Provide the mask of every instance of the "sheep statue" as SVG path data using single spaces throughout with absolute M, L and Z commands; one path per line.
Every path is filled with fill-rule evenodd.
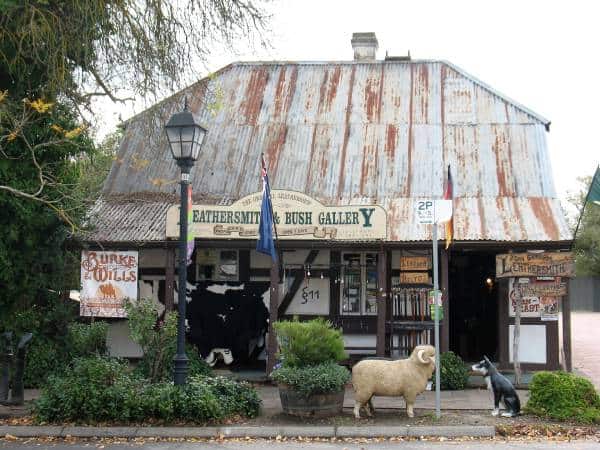
M 360 418 L 360 408 L 364 407 L 368 416 L 372 415 L 373 409 L 371 401 L 372 396 L 403 396 L 406 403 L 407 417 L 414 417 L 413 408 L 417 395 L 424 391 L 435 367 L 435 348 L 429 345 L 416 346 L 409 358 L 400 360 L 365 359 L 357 363 L 352 370 L 352 382 L 355 393 L 355 399 L 354 414 L 356 418 Z

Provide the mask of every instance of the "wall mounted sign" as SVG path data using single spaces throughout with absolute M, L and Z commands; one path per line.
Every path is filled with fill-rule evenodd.
M 271 190 L 275 222 L 279 239 L 293 240 L 349 240 L 353 241 L 370 240 L 385 240 L 387 235 L 386 211 L 379 205 L 326 206 L 314 199 L 300 192 L 281 190 Z M 262 191 L 242 198 L 229 206 L 209 205 L 193 205 L 190 229 L 196 238 L 247 239 L 257 239 Z M 179 206 L 173 204 L 167 212 L 166 233 L 167 238 L 179 238 Z
M 516 300 L 519 293 L 515 289 L 519 289 L 522 297 L 521 310 L 521 316 L 525 317 L 540 318 L 545 321 L 558 320 L 558 313 L 559 297 L 566 294 L 566 283 L 562 282 L 560 278 L 557 278 L 553 281 L 543 281 L 532 279 L 520 278 L 518 284 L 513 278 L 509 278 L 509 316 L 514 318 L 516 311 Z
M 427 256 L 404 256 L 400 258 L 400 270 L 405 271 L 428 271 L 431 267 L 431 259 Z
M 572 252 L 546 252 L 544 253 L 516 253 L 496 255 L 496 278 L 511 277 L 537 277 L 541 276 L 564 277 L 574 277 L 574 262 Z
M 431 284 L 431 279 L 429 276 L 428 272 L 401 272 L 400 275 L 399 280 L 401 284 Z
M 292 301 L 286 311 L 286 315 L 329 315 L 330 293 L 330 282 L 329 278 L 324 278 L 314 277 L 304 281 L 294 296 Z
M 81 262 L 81 282 L 82 286 L 80 298 L 80 315 L 96 317 L 128 317 L 123 305 L 126 298 L 137 300 L 138 286 L 138 251 L 82 251 Z

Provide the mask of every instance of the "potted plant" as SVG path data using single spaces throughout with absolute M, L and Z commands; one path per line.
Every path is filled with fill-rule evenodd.
M 320 417 L 342 413 L 345 385 L 350 379 L 350 371 L 337 363 L 347 358 L 341 332 L 333 328 L 330 322 L 320 318 L 305 322 L 293 321 L 282 321 L 274 324 L 278 337 L 280 362 L 271 375 L 278 384 L 283 411 L 288 414 L 299 416 L 314 416 Z

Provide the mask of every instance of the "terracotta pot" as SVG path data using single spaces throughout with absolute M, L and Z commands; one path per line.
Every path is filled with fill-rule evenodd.
M 281 403 L 284 413 L 291 415 L 303 417 L 325 417 L 340 414 L 342 413 L 345 391 L 343 388 L 338 392 L 333 392 L 321 394 L 314 394 L 307 397 L 302 396 L 294 389 L 290 385 L 278 385 Z

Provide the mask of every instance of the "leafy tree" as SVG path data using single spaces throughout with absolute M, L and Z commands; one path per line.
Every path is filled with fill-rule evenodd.
M 24 91 L 37 91 L 41 86 L 50 91 L 63 94 L 76 105 L 87 105 L 94 96 L 107 96 L 117 102 L 124 86 L 133 94 L 155 94 L 181 86 L 197 74 L 198 65 L 206 61 L 214 47 L 231 46 L 243 39 L 252 42 L 257 38 L 263 44 L 267 17 L 262 7 L 263 0 L 142 0 L 0 0 L 0 61 L 4 61 L 0 70 L 1 89 Z
M 600 206 L 591 203 L 587 203 L 583 212 L 575 240 L 573 249 L 575 254 L 576 266 L 576 272 L 578 276 L 596 276 L 600 275 Z M 571 196 L 569 200 L 580 213 L 592 180 L 590 176 L 578 178 L 582 187 L 579 192 Z M 575 223 L 573 229 L 577 228 Z

